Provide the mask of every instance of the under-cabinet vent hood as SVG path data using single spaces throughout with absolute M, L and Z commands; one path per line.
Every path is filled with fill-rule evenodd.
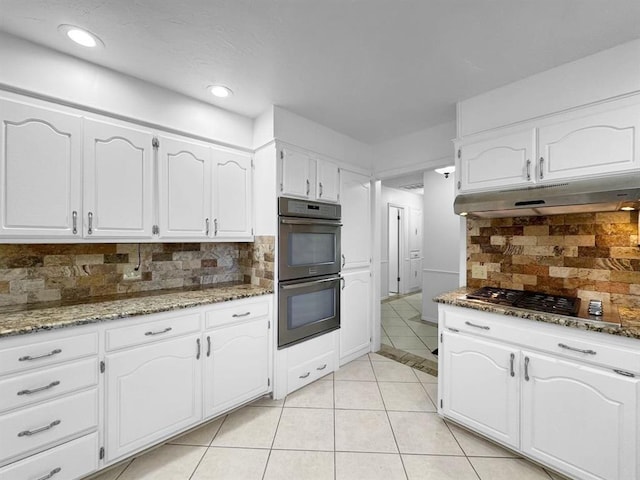
M 506 190 L 461 194 L 456 197 L 453 210 L 458 214 L 487 218 L 522 216 L 531 216 L 611 211 L 619 210 L 624 207 L 640 207 L 640 172 L 597 178 L 565 181 L 561 183 L 549 184 Z

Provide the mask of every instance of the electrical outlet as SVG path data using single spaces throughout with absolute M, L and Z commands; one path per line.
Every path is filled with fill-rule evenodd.
M 141 279 L 143 273 L 139 270 L 130 270 L 132 271 L 125 272 L 123 275 L 123 279 L 126 280 L 136 280 Z

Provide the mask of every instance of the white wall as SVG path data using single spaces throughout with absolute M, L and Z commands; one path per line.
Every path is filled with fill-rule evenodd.
M 557 67 L 463 101 L 458 103 L 458 133 L 459 137 L 524 120 L 630 93 L 640 91 L 640 40 L 635 40 Z
M 217 142 L 225 145 L 251 149 L 253 145 L 253 120 L 135 78 L 23 40 L 0 32 L 0 88 L 31 94 L 45 99 L 58 101 L 73 106 L 87 107 L 95 112 L 111 115 L 124 120 L 132 120 Z
M 437 294 L 457 288 L 459 283 L 460 227 L 460 219 L 453 211 L 453 203 L 455 195 L 454 178 L 451 174 L 448 179 L 432 170 L 424 171 L 424 218 L 423 265 L 423 303 L 422 320 L 437 321 L 437 305 L 431 301 Z

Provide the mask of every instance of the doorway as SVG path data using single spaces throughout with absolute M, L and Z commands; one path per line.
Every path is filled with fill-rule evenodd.
M 388 272 L 388 290 L 389 296 L 400 294 L 403 290 L 402 285 L 403 278 L 402 269 L 403 261 L 404 227 L 404 208 L 390 204 L 388 206 L 388 247 L 389 251 L 388 258 L 389 265 Z

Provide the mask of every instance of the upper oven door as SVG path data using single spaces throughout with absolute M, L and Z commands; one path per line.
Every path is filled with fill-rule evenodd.
M 289 217 L 280 217 L 279 234 L 279 269 L 278 276 L 279 280 L 288 280 L 340 273 L 341 264 L 341 238 L 340 234 L 341 226 L 340 221 Z

